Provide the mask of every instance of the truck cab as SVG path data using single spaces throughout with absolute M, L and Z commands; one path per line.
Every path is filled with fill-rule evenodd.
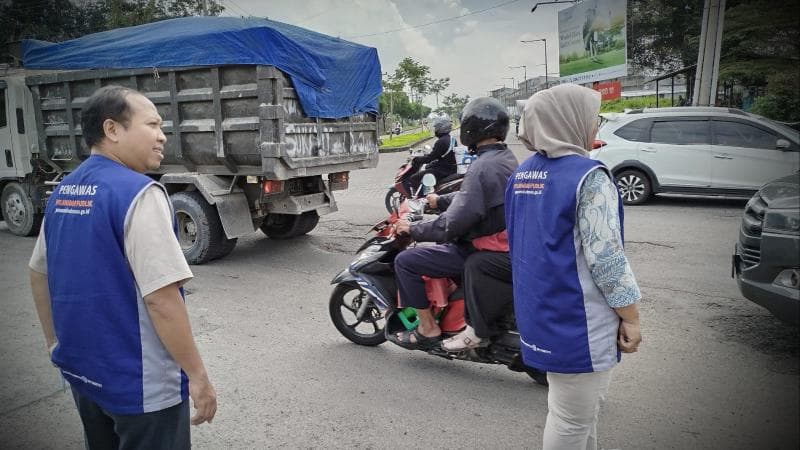
M 43 193 L 33 178 L 35 156 L 39 150 L 32 95 L 26 84 L 22 71 L 18 71 L 16 75 L 3 76 L 0 80 L 0 148 L 2 152 L 0 159 L 0 204 L 3 219 L 12 233 L 22 236 L 31 236 L 38 233 L 43 213 Z

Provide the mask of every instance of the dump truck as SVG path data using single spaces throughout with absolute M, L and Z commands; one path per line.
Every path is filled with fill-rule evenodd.
M 174 206 L 179 240 L 187 260 L 192 264 L 201 264 L 231 253 L 238 239 L 259 229 L 271 239 L 286 239 L 313 231 L 321 215 L 337 211 L 333 192 L 348 188 L 349 171 L 376 167 L 378 160 L 378 136 L 376 115 L 368 105 L 343 117 L 313 117 L 306 113 L 298 91 L 309 90 L 308 79 L 289 74 L 297 67 L 266 64 L 204 64 L 199 66 L 41 70 L 37 68 L 12 71 L 0 77 L 0 142 L 5 157 L 0 162 L 0 188 L 3 219 L 12 233 L 26 237 L 38 233 L 48 195 L 64 176 L 76 168 L 91 153 L 81 136 L 80 109 L 94 90 L 107 85 L 119 85 L 136 89 L 152 101 L 160 112 L 167 141 L 160 169 L 148 174 L 167 188 Z M 312 107 L 340 106 L 320 99 Z M 376 84 L 380 86 L 380 66 Z

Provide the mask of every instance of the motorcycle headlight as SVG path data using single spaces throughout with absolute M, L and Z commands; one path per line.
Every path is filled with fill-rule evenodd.
M 779 233 L 796 233 L 800 232 L 800 210 L 790 209 L 775 209 L 767 211 L 764 221 L 764 230 Z

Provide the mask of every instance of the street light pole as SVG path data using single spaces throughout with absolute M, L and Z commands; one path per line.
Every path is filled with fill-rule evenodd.
M 541 41 L 544 45 L 545 67 L 545 88 L 549 88 L 549 83 L 548 72 L 549 74 L 547 63 L 547 49 L 546 38 L 539 38 L 541 39 L 523 40 L 519 41 L 523 43 L 528 43 Z
M 536 10 L 539 5 L 553 4 L 564 3 L 575 3 L 580 0 L 565 0 L 563 1 L 553 1 L 537 2 L 533 7 L 531 10 L 531 14 L 532 13 Z
M 528 89 L 526 65 L 522 65 L 518 66 L 509 66 L 509 69 L 514 69 L 523 68 L 524 72 L 524 78 L 523 80 L 525 84 L 525 95 L 527 99 L 527 97 Z

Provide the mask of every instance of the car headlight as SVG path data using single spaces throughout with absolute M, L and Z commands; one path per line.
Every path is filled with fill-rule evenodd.
M 769 210 L 765 216 L 763 229 L 780 233 L 796 233 L 800 232 L 800 210 L 790 209 L 775 209 L 773 210 Z

